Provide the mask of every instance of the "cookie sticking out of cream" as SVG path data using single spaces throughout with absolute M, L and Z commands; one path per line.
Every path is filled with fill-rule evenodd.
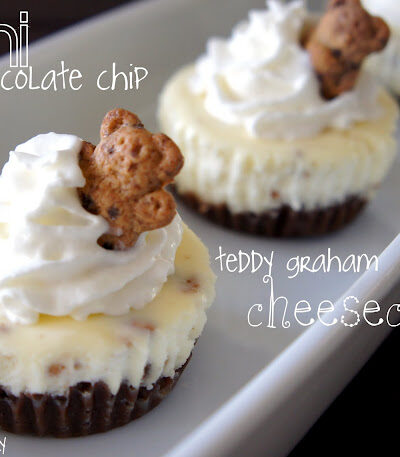
M 347 129 L 356 122 L 374 119 L 381 114 L 377 103 L 378 87 L 373 78 L 366 71 L 361 73 L 354 88 L 332 100 L 325 100 L 320 93 L 320 86 L 308 52 L 301 46 L 300 37 L 307 15 L 303 0 L 285 3 L 276 0 L 267 1 L 268 9 L 251 11 L 247 20 L 238 24 L 228 39 L 214 38 L 209 40 L 206 53 L 197 62 L 194 74 L 190 81 L 190 87 L 192 92 L 202 97 L 205 109 L 212 116 L 227 124 L 245 128 L 250 137 L 288 139 L 310 137 L 317 134 L 327 128 Z
M 36 136 L 12 151 L 0 177 L 0 252 L 3 260 L 0 264 L 0 314 L 15 323 L 33 324 L 42 313 L 53 316 L 71 316 L 77 319 L 85 319 L 89 314 L 100 313 L 111 315 L 121 315 L 132 309 L 141 309 L 156 296 L 169 276 L 174 270 L 175 253 L 182 237 L 182 224 L 178 215 L 166 226 L 140 235 L 132 249 L 121 252 L 106 250 L 96 242 L 109 228 L 109 224 L 102 216 L 89 213 L 81 204 L 77 189 L 85 186 L 85 179 L 79 166 L 78 156 L 83 142 L 76 136 L 51 133 Z
M 103 216 L 110 224 L 109 231 L 100 237 L 99 244 L 107 249 L 124 250 L 133 246 L 141 233 L 163 227 L 171 223 L 176 214 L 176 206 L 172 195 L 163 188 L 171 182 L 183 166 L 183 158 L 179 149 L 173 141 L 162 133 L 154 134 L 145 129 L 139 118 L 131 112 L 121 109 L 114 109 L 106 114 L 100 129 L 101 140 L 97 147 L 84 141 L 79 157 L 79 164 L 85 178 L 85 186 L 78 191 L 83 205 L 89 212 Z
M 362 6 L 360 0 L 330 0 L 327 10 L 318 23 L 306 43 L 306 48 L 310 54 L 313 66 L 320 82 L 322 95 L 327 99 L 331 99 L 351 90 L 356 86 L 361 70 L 361 66 L 366 57 L 385 48 L 390 36 L 390 29 L 383 19 L 369 14 Z

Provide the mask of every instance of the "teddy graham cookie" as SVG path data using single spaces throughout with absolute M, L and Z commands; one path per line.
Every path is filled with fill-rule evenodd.
M 0 219 L 1 223 L 0 254 L 14 261 L 0 265 L 0 428 L 15 433 L 63 437 L 80 436 L 107 431 L 138 418 L 159 404 L 174 387 L 189 361 L 193 349 L 205 326 L 207 309 L 213 301 L 215 278 L 210 267 L 207 249 L 177 214 L 174 199 L 165 189 L 182 167 L 183 159 L 178 147 L 168 136 L 148 132 L 135 114 L 116 108 L 106 115 L 101 126 L 100 142 L 96 147 L 75 136 L 51 133 L 39 135 L 16 147 L 0 176 Z
M 306 48 L 310 55 L 312 63 L 319 79 L 323 96 L 328 100 L 354 88 L 361 70 L 361 65 L 367 56 L 375 52 L 383 50 L 388 42 L 390 34 L 389 28 L 385 21 L 379 17 L 371 16 L 362 6 L 360 0 L 330 0 L 326 12 L 322 17 L 306 44 Z
M 183 166 L 183 158 L 178 148 L 172 140 L 162 133 L 154 135 L 146 130 L 137 116 L 125 110 L 117 109 L 106 114 L 101 127 L 101 140 L 97 147 L 84 141 L 79 157 L 79 164 L 86 180 L 85 187 L 78 190 L 84 208 L 95 214 L 99 214 L 107 220 L 111 229 L 99 239 L 100 245 L 107 249 L 121 250 L 132 247 L 141 233 L 160 228 L 171 223 L 176 213 L 176 207 L 172 195 L 164 190 L 165 185 L 170 184 Z

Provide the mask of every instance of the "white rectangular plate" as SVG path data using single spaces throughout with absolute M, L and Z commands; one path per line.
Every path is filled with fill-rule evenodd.
M 306 330 L 297 324 L 285 329 L 251 328 L 247 323 L 247 312 L 253 303 L 267 303 L 267 292 L 261 273 L 236 275 L 218 272 L 218 264 L 213 260 L 213 267 L 218 275 L 217 296 L 214 307 L 210 310 L 208 325 L 196 348 L 192 361 L 175 390 L 163 404 L 139 421 L 104 435 L 69 440 L 39 439 L 7 435 L 7 457 L 31 455 L 46 457 L 80 455 L 103 457 L 112 455 L 158 457 L 168 452 L 170 456 L 221 456 L 237 445 L 237 455 L 245 455 L 242 446 L 246 446 L 246 456 L 261 443 L 270 456 L 285 455 L 367 358 L 388 332 L 387 325 L 373 329 L 363 325 L 349 330 L 340 325 L 328 328 L 316 324 Z M 149 128 L 156 128 L 155 114 L 158 95 L 167 78 L 180 66 L 191 61 L 203 51 L 206 40 L 210 35 L 226 35 L 237 21 L 245 17 L 249 8 L 264 6 L 264 0 L 154 0 L 143 4 L 128 6 L 62 32 L 31 47 L 30 63 L 38 75 L 56 66 L 61 59 L 84 74 L 84 87 L 78 92 L 1 91 L 2 129 L 0 140 L 1 159 L 4 163 L 10 149 L 37 133 L 51 131 L 74 133 L 93 142 L 97 140 L 99 124 L 104 113 L 112 107 L 121 106 L 136 111 Z M 286 295 L 292 307 L 300 299 L 309 299 L 314 306 L 322 299 L 336 300 L 351 287 L 345 295 L 357 295 L 360 300 L 370 297 L 379 300 L 393 287 L 400 269 L 400 239 L 381 256 L 379 273 L 369 271 L 354 285 L 360 275 L 355 273 L 305 274 L 296 279 L 288 279 L 284 263 L 294 255 L 309 255 L 315 257 L 331 248 L 333 253 L 343 258 L 350 254 L 380 254 L 399 232 L 400 222 L 399 200 L 400 166 L 397 162 L 376 199 L 354 224 L 337 234 L 313 240 L 267 240 L 234 233 L 211 224 L 182 207 L 180 211 L 185 221 L 207 244 L 212 259 L 216 257 L 220 245 L 228 252 L 246 251 L 275 252 L 274 278 L 277 295 Z M 143 83 L 139 92 L 101 92 L 96 87 L 96 74 L 111 67 L 113 61 L 126 71 L 130 64 L 147 67 L 150 75 Z M 257 429 L 262 429 L 263 441 L 256 439 Z M 2 70 L 9 59 L 3 59 L 0 63 Z M 35 27 L 35 17 L 31 17 L 31 27 Z M 254 439 L 245 440 L 251 432 Z

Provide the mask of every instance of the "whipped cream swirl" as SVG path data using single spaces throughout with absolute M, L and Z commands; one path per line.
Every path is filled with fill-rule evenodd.
M 400 10 L 398 2 L 395 0 L 362 0 L 363 6 L 372 14 L 378 15 L 382 17 L 388 22 L 393 25 L 400 27 Z
M 56 316 L 70 315 L 76 319 L 85 319 L 89 314 L 98 313 L 113 315 L 124 314 L 133 308 L 140 309 L 153 299 L 174 269 L 175 254 L 182 237 L 182 224 L 178 214 L 171 224 L 163 228 L 142 234 L 133 248 L 126 251 L 107 251 L 97 244 L 98 237 L 109 229 L 105 218 L 88 213 L 81 205 L 76 188 L 84 185 L 85 181 L 78 163 L 81 140 L 76 136 L 51 133 L 37 136 L 19 146 L 12 152 L 0 178 L 0 313 L 14 323 L 29 324 L 34 323 L 41 313 Z
M 305 24 L 307 13 L 302 0 L 284 4 L 277 0 L 271 0 L 266 3 L 270 9 L 250 11 L 248 20 L 240 23 L 235 27 L 229 39 L 213 38 L 208 41 L 206 54 L 197 61 L 194 75 L 189 83 L 192 91 L 203 96 L 205 109 L 213 116 L 228 124 L 243 126 L 251 136 L 262 138 L 274 138 L 289 139 L 312 136 L 329 127 L 344 129 L 349 128 L 354 122 L 375 118 L 381 113 L 377 105 L 378 86 L 367 72 L 362 71 L 356 87 L 330 101 L 323 99 L 320 94 L 319 83 L 313 69 L 308 53 L 299 43 L 302 30 Z

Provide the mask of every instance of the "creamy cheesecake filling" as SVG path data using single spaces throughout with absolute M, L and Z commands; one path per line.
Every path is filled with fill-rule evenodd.
M 342 202 L 353 195 L 370 199 L 387 173 L 395 157 L 396 147 L 394 136 L 398 114 L 397 104 L 387 93 L 381 90 L 378 101 L 382 114 L 378 119 L 355 123 L 349 130 L 328 129 L 310 138 L 299 138 L 293 141 L 250 137 L 244 126 L 232 126 L 211 116 L 204 106 L 203 96 L 194 94 L 189 88 L 189 83 L 195 72 L 195 66 L 191 65 L 179 71 L 167 84 L 160 98 L 159 119 L 162 129 L 176 141 L 185 157 L 185 166 L 176 180 L 177 189 L 183 193 L 192 192 L 206 202 L 217 204 L 224 202 L 233 213 L 253 211 L 259 213 L 286 205 L 294 209 L 311 209 L 322 208 Z
M 186 362 L 206 322 L 206 310 L 213 300 L 215 277 L 209 265 L 208 251 L 194 233 L 185 227 L 182 241 L 178 248 L 175 263 L 175 272 L 171 274 L 158 295 L 142 309 L 130 311 L 122 316 L 92 315 L 84 321 L 77 321 L 70 317 L 54 317 L 41 315 L 38 321 L 31 325 L 12 324 L 0 316 L 0 384 L 17 396 L 20 392 L 63 394 L 71 386 L 79 382 L 105 381 L 114 394 L 122 381 L 127 381 L 134 387 L 145 386 L 150 388 L 159 377 L 170 377 Z

